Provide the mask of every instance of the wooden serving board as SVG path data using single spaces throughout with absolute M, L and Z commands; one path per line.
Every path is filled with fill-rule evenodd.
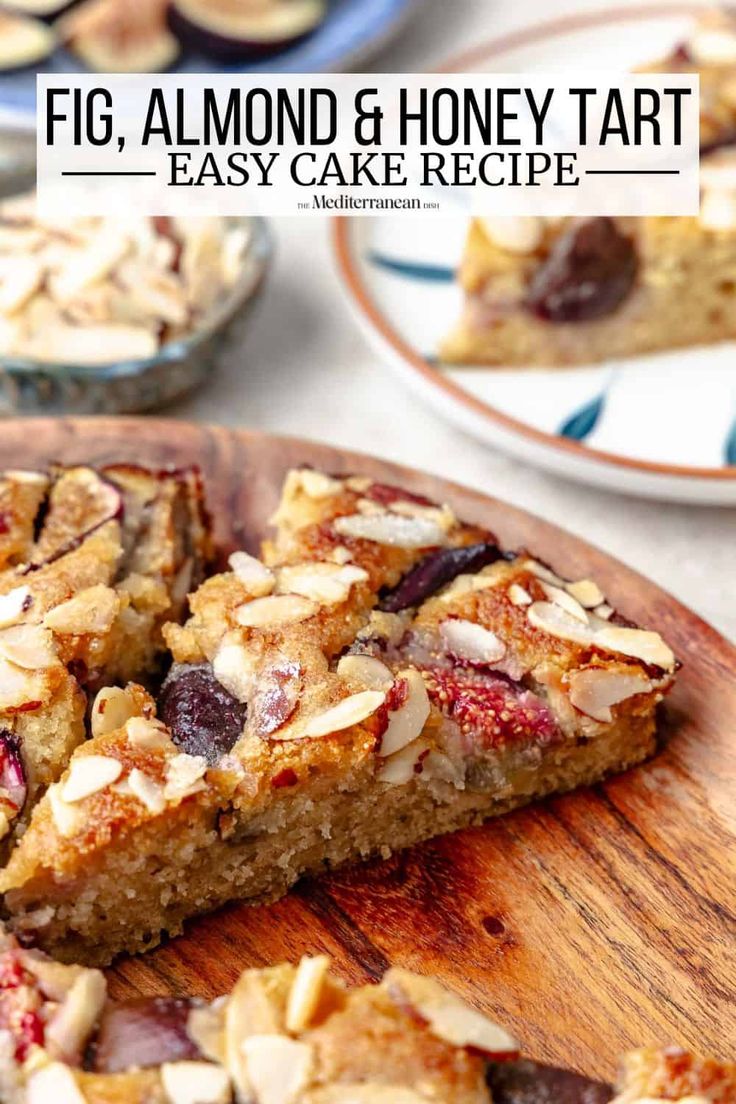
M 210 997 L 228 990 L 242 968 L 327 950 L 342 975 L 353 983 L 378 978 L 391 962 L 434 975 L 461 992 L 514 1032 L 530 1056 L 598 1075 L 612 1075 L 617 1057 L 626 1048 L 652 1042 L 679 1044 L 733 1058 L 736 1024 L 736 649 L 661 589 L 584 542 L 507 504 L 436 478 L 314 443 L 167 421 L 126 419 L 6 421 L 0 432 L 0 466 L 37 465 L 50 460 L 202 465 L 221 543 L 256 550 L 288 467 L 306 463 L 335 472 L 360 471 L 452 504 L 461 517 L 491 527 L 507 547 L 528 546 L 566 576 L 593 575 L 623 614 L 661 630 L 684 664 L 664 720 L 665 747 L 652 762 L 604 785 L 536 805 L 480 827 L 436 840 L 385 862 L 375 862 L 302 884 L 276 906 L 256 908 L 235 906 L 190 924 L 186 934 L 144 957 L 122 960 L 109 971 L 111 995 L 193 993 Z M 723 579 L 725 601 L 732 581 Z

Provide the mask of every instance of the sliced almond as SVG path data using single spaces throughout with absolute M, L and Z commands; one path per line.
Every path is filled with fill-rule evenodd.
M 375 713 L 385 701 L 386 693 L 376 690 L 367 690 L 350 696 L 342 700 L 338 704 L 308 721 L 302 731 L 301 736 L 314 738 L 330 735 L 344 730 L 360 723 Z
M 340 535 L 404 549 L 411 549 L 443 545 L 446 541 L 446 535 L 442 527 L 434 520 L 414 517 L 404 517 L 394 514 L 382 513 L 375 516 L 366 516 L 358 514 L 338 518 L 334 523 L 334 528 Z
M 389 757 L 383 764 L 376 774 L 377 781 L 396 786 L 405 785 L 416 776 L 425 756 L 429 754 L 430 746 L 427 740 L 419 738 L 415 740 L 410 744 Z
M 384 979 L 383 985 L 400 1006 L 406 1003 L 424 1020 L 433 1034 L 456 1047 L 471 1047 L 489 1056 L 511 1056 L 518 1053 L 519 1045 L 506 1031 L 454 994 L 445 989 L 432 979 L 418 976 L 400 968 L 391 968 Z
M 605 603 L 593 609 L 593 613 L 601 620 L 609 620 L 612 616 L 614 612 L 613 608 L 606 603 Z
M 312 1046 L 281 1035 L 254 1035 L 242 1041 L 241 1048 L 245 1060 L 246 1074 L 255 1096 L 256 1104 L 296 1104 L 311 1079 L 314 1066 L 314 1054 Z
M 50 786 L 46 794 L 49 804 L 51 815 L 55 826 L 59 834 L 65 838 L 70 838 L 77 834 L 85 824 L 85 818 L 82 810 L 77 804 L 70 804 L 64 801 L 61 792 L 61 782 Z
M 605 596 L 595 582 L 589 579 L 585 579 L 566 584 L 566 590 L 581 606 L 587 609 L 591 609 L 605 602 Z
M 228 562 L 231 569 L 238 579 L 254 597 L 261 597 L 269 595 L 273 591 L 275 584 L 275 577 L 273 572 L 256 558 L 243 551 L 237 551 L 230 556 Z
M 225 1013 L 227 998 L 221 998 L 212 1004 L 193 1008 L 189 1012 L 186 1027 L 187 1034 L 194 1042 L 200 1054 L 212 1061 L 222 1065 L 226 1065 L 225 1041 L 224 1037 Z
M 73 635 L 94 634 L 100 635 L 110 631 L 120 607 L 120 600 L 113 589 L 103 585 L 97 585 L 81 591 L 72 598 L 47 612 L 44 618 L 44 625 L 56 633 Z
M 300 962 L 289 995 L 286 1011 L 286 1028 L 290 1033 L 299 1034 L 309 1027 L 317 1009 L 323 992 L 325 980 L 330 968 L 330 958 L 325 955 L 311 957 L 305 955 Z
M 343 482 L 321 472 L 308 469 L 300 469 L 297 474 L 304 493 L 313 500 L 321 500 L 339 494 L 343 489 Z
M 444 533 L 449 533 L 457 524 L 457 518 L 449 506 L 427 506 L 409 501 L 399 500 L 392 503 L 389 508 L 391 513 L 412 518 L 422 519 L 437 524 Z
M 282 592 L 297 594 L 321 604 L 329 605 L 341 603 L 348 598 L 353 584 L 366 581 L 369 577 L 365 570 L 352 564 L 342 566 L 331 563 L 309 563 L 301 565 L 288 566 L 280 569 L 278 582 L 279 588 Z
M 337 665 L 336 672 L 349 686 L 361 689 L 378 690 L 386 692 L 390 689 L 394 681 L 394 675 L 387 666 L 378 659 L 372 656 L 364 654 L 350 654 L 342 656 Z
M 514 583 L 508 588 L 509 599 L 514 606 L 526 606 L 532 604 L 533 599 L 527 590 L 519 584 Z
M 132 717 L 125 725 L 126 734 L 128 742 L 135 747 L 148 750 L 164 750 L 172 747 L 172 741 L 169 732 L 161 722 L 143 717 Z
M 164 1063 L 161 1067 L 161 1081 L 169 1104 L 229 1104 L 232 1098 L 229 1078 L 226 1071 L 219 1066 L 204 1062 L 192 1061 L 182 1061 L 173 1063 Z
M 62 784 L 61 797 L 67 804 L 73 804 L 104 790 L 118 780 L 123 769 L 119 760 L 105 756 L 93 754 L 76 757 L 70 764 L 66 780 Z
M 105 687 L 98 692 L 91 710 L 91 731 L 93 737 L 103 736 L 124 728 L 129 720 L 137 714 L 137 706 L 131 695 L 121 688 L 117 687 Z
M 342 545 L 335 546 L 331 553 L 331 559 L 337 564 L 344 565 L 350 562 L 352 558 L 352 555 L 349 549 Z
M 506 645 L 490 630 L 478 624 L 465 620 L 452 618 L 442 622 L 440 626 L 440 633 L 445 649 L 461 659 L 481 663 L 492 663 L 500 661 L 506 654 Z
M 0 629 L 4 629 L 13 625 L 20 621 L 32 602 L 31 590 L 26 585 L 16 588 L 5 594 L 0 596 Z
M 379 756 L 388 757 L 410 744 L 420 736 L 430 714 L 431 706 L 424 681 L 419 671 L 414 668 L 408 668 L 398 673 L 397 679 L 403 679 L 406 684 L 407 692 L 405 700 L 397 710 L 389 711 L 388 725 L 383 735 L 378 751 Z
M 80 1059 L 105 1003 L 107 987 L 104 975 L 100 971 L 83 969 L 78 973 L 58 1010 L 46 1025 L 44 1046 L 50 1055 L 75 1064 Z
M 318 612 L 319 606 L 310 599 L 294 594 L 283 594 L 258 598 L 239 607 L 236 611 L 236 620 L 241 626 L 253 628 L 277 629 L 285 625 L 301 622 L 311 617 Z
M 166 783 L 164 789 L 164 796 L 167 801 L 181 800 L 205 789 L 206 785 L 204 778 L 207 768 L 207 760 L 200 756 L 192 756 L 185 753 L 180 753 L 168 761 L 166 767 Z
M 674 654 L 658 633 L 650 631 L 607 624 L 595 632 L 595 643 L 598 647 L 636 658 L 647 664 L 659 667 L 667 671 L 673 671 L 676 663 Z
M 528 254 L 534 252 L 543 241 L 544 225 L 542 218 L 535 216 L 502 216 L 490 217 L 486 216 L 478 220 L 486 236 L 490 241 L 501 249 L 516 254 Z
M 556 605 L 563 609 L 583 624 L 588 625 L 588 617 L 585 610 L 581 604 L 567 591 L 542 581 L 541 585 L 547 598 Z
M 164 795 L 164 788 L 154 779 L 135 767 L 130 773 L 127 780 L 131 794 L 139 800 L 151 814 L 156 815 L 160 814 L 166 806 L 166 799 Z
M 27 625 L 17 625 L 0 631 L 0 656 L 18 667 L 31 671 L 52 667 L 59 663 L 58 657 L 54 648 L 51 633 L 40 625 L 31 624 Z
M 565 581 L 548 567 L 532 559 L 523 562 L 522 567 L 523 567 L 538 578 L 552 585 L 560 587 L 564 587 Z
M 258 660 L 240 641 L 226 637 L 220 645 L 213 661 L 213 672 L 218 682 L 239 701 L 244 703 L 249 701 L 255 689 Z
M 570 693 L 570 700 L 577 709 L 594 719 L 606 723 L 613 721 L 613 715 L 610 707 L 626 700 L 635 695 L 652 691 L 653 684 L 643 676 L 616 671 L 610 671 L 604 668 L 590 668 L 571 673 L 569 677 Z
M 708 66 L 731 66 L 736 64 L 736 32 L 724 22 L 722 26 L 712 25 L 700 25 L 691 35 L 687 45 L 689 54 L 697 63 Z
M 527 608 L 527 616 L 531 625 L 557 638 L 584 645 L 589 645 L 593 643 L 593 630 L 590 625 L 585 624 L 555 603 L 538 601 Z
M 43 704 L 49 696 L 49 689 L 46 677 L 42 671 L 27 671 L 6 660 L 0 655 L 0 710 L 18 709 L 33 703 Z
M 26 1104 L 62 1104 L 85 1104 L 85 1098 L 72 1071 L 67 1065 L 60 1062 L 50 1062 L 34 1072 L 28 1078 L 26 1090 Z

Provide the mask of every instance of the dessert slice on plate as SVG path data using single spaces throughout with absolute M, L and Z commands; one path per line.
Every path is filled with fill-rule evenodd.
M 156 473 L 125 465 L 99 470 L 81 466 L 43 472 L 9 471 L 0 475 L 0 837 L 24 825 L 39 794 L 63 772 L 75 747 L 85 738 L 86 696 L 111 683 L 153 673 L 163 651 L 162 624 L 183 615 L 188 590 L 201 580 L 210 544 L 198 477 L 193 473 Z
M 37 951 L 26 950 L 0 930 L 0 1093 L 5 1104 L 178 1104 L 408 1104 L 528 1104 L 549 1100 L 559 1104 L 607 1104 L 615 1095 L 615 1104 L 648 1100 L 730 1104 L 736 1092 L 736 1065 L 698 1058 L 677 1049 L 637 1051 L 625 1058 L 618 1087 L 519 1058 L 517 1042 L 503 1029 L 433 980 L 391 968 L 380 984 L 348 989 L 332 975 L 327 957 L 303 958 L 299 964 L 244 971 L 231 993 L 210 1004 L 193 999 L 148 998 L 115 1004 L 107 999 L 104 976 L 96 970 L 60 965 Z
M 701 209 L 699 217 L 589 218 L 554 219 L 535 217 L 485 218 L 472 221 L 459 274 L 466 300 L 463 316 L 440 350 L 446 363 L 530 367 L 569 366 L 673 348 L 736 338 L 736 313 L 733 302 L 736 251 L 736 16 L 706 13 L 696 25 L 690 40 L 649 70 L 699 74 L 701 92 Z
M 189 917 L 231 900 L 264 901 L 279 897 L 303 874 L 397 849 L 511 809 L 536 797 L 590 783 L 642 760 L 655 749 L 655 708 L 673 681 L 675 657 L 659 636 L 620 622 L 593 581 L 568 582 L 525 554 L 502 553 L 490 533 L 459 523 L 449 508 L 363 478 L 335 479 L 310 470 L 290 474 L 263 562 L 235 552 L 231 572 L 208 579 L 191 599 L 191 620 L 165 631 L 175 661 L 159 698 L 159 720 L 153 720 L 151 703 L 129 691 L 118 712 L 93 717 L 98 735 L 77 750 L 66 773 L 39 804 L 0 881 L 14 928 L 67 960 L 105 962 L 120 951 L 151 947 Z

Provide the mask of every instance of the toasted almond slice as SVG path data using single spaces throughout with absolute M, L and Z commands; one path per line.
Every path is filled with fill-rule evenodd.
M 339 604 L 348 598 L 353 584 L 366 581 L 369 577 L 365 570 L 352 564 L 342 566 L 331 563 L 316 562 L 284 567 L 279 571 L 278 584 L 279 590 L 283 593 L 297 594 L 325 605 Z
M 120 362 L 130 362 L 147 359 L 155 355 L 159 347 L 158 339 L 153 331 L 144 327 L 119 323 L 81 326 L 70 325 L 62 321 L 51 321 L 45 327 L 26 339 L 19 350 L 22 355 L 51 363 L 90 366 Z
M 342 657 L 337 664 L 336 672 L 349 686 L 361 689 L 378 690 L 386 692 L 390 689 L 394 681 L 394 676 L 387 666 L 375 657 L 364 654 L 349 654 Z
M 82 249 L 70 251 L 65 265 L 50 278 L 49 285 L 52 296 L 62 306 L 66 306 L 87 288 L 105 278 L 122 259 L 130 249 L 131 243 L 128 237 L 111 230 L 102 230 L 93 241 Z
M 447 533 L 453 529 L 457 523 L 457 518 L 449 506 L 427 506 L 409 501 L 400 500 L 392 503 L 389 508 L 390 512 L 398 515 L 425 520 L 436 523 L 443 532 Z
M 228 1104 L 231 1100 L 230 1080 L 225 1070 L 218 1066 L 206 1062 L 190 1061 L 182 1061 L 173 1063 L 164 1063 L 161 1067 L 161 1081 L 169 1104 Z
M 481 663 L 492 663 L 502 660 L 506 653 L 506 645 L 490 630 L 478 624 L 465 620 L 453 618 L 443 621 L 440 626 L 440 633 L 445 649 L 461 659 Z
M 46 794 L 55 826 L 60 835 L 65 838 L 70 838 L 77 834 L 84 825 L 85 821 L 82 809 L 75 804 L 69 804 L 62 798 L 62 783 L 51 784 Z
M 446 541 L 446 535 L 443 529 L 436 521 L 424 518 L 404 517 L 396 514 L 382 513 L 374 516 L 367 516 L 356 514 L 338 518 L 334 523 L 334 528 L 340 535 L 404 549 L 411 549 L 443 545 Z
M 309 1044 L 299 1042 L 282 1035 L 254 1035 L 242 1040 L 241 1049 L 245 1059 L 247 1076 L 258 1104 L 296 1104 L 309 1082 L 314 1066 L 314 1051 Z
M 230 693 L 241 702 L 248 702 L 253 694 L 256 684 L 257 659 L 241 642 L 228 634 L 221 643 L 213 661 L 213 672 L 218 682 Z
M 299 1034 L 308 1028 L 317 1009 L 323 991 L 324 983 L 330 968 L 330 958 L 325 955 L 313 956 L 303 956 L 299 964 L 289 995 L 286 1011 L 286 1028 L 290 1033 Z
M 319 606 L 309 599 L 295 594 L 282 594 L 258 598 L 242 605 L 236 611 L 236 620 L 243 627 L 254 628 L 277 629 L 285 625 L 304 621 L 318 612 Z
M 107 735 L 125 727 L 128 721 L 136 715 L 137 707 L 131 695 L 121 688 L 117 687 L 105 687 L 98 692 L 91 710 L 91 730 L 93 737 Z
M 43 283 L 46 270 L 44 266 L 38 258 L 32 255 L 20 255 L 16 253 L 12 258 L 13 273 L 11 278 L 5 278 L 0 286 L 0 315 L 11 316 L 17 314 L 39 290 Z
M 122 773 L 122 764 L 116 759 L 106 756 L 92 754 L 74 758 L 70 765 L 66 781 L 62 783 L 61 797 L 67 804 L 73 804 L 105 789 L 116 781 Z
M 390 756 L 376 773 L 376 780 L 383 783 L 397 786 L 405 785 L 415 777 L 424 758 L 429 752 L 430 746 L 427 740 L 421 738 L 415 740 L 407 746 Z
M 352 555 L 349 549 L 342 545 L 338 545 L 333 548 L 331 555 L 331 559 L 336 563 L 343 565 L 347 564 L 352 560 Z
M 592 627 L 582 622 L 555 603 L 538 601 L 527 608 L 527 616 L 531 625 L 555 637 L 579 644 L 588 645 L 593 643 L 594 634 Z
M 526 254 L 533 253 L 539 246 L 543 239 L 544 224 L 542 218 L 537 216 L 518 216 L 483 217 L 478 220 L 486 236 L 490 241 L 501 249 L 516 254 Z
M 302 489 L 309 499 L 320 500 L 336 495 L 341 492 L 344 486 L 342 482 L 321 472 L 310 469 L 299 469 L 298 476 Z
M 227 999 L 220 998 L 212 1004 L 193 1008 L 189 1012 L 186 1025 L 187 1034 L 194 1042 L 200 1054 L 212 1061 L 224 1066 L 226 1062 L 224 1031 L 225 1014 Z
M 20 586 L 3 595 L 0 595 L 0 630 L 9 627 L 20 621 L 32 602 L 31 590 L 26 586 Z
M 66 1064 L 59 1062 L 51 1062 L 31 1073 L 28 1079 L 26 1091 L 26 1104 L 48 1104 L 52 1101 L 56 1104 L 85 1104 L 85 1097 L 80 1090 L 73 1072 Z
M 690 37 L 687 46 L 690 56 L 699 64 L 710 66 L 731 66 L 736 64 L 736 32 L 725 22 L 720 26 L 703 25 L 696 28 Z
M 533 600 L 530 594 L 524 587 L 514 582 L 508 589 L 509 599 L 514 606 L 524 606 L 531 605 Z
M 376 690 L 366 690 L 343 699 L 338 704 L 308 721 L 300 734 L 304 737 L 321 737 L 342 731 L 360 723 L 375 713 L 385 701 L 386 693 Z
M 566 584 L 566 590 L 581 606 L 587 609 L 593 608 L 605 602 L 605 596 L 595 582 L 589 579 L 584 579 Z
M 549 600 L 563 609 L 583 624 L 588 625 L 588 617 L 585 610 L 579 602 L 567 591 L 542 581 L 541 584 L 545 594 Z
M 382 983 L 391 997 L 401 1006 L 406 1003 L 425 1021 L 433 1034 L 456 1047 L 472 1047 L 489 1056 L 508 1056 L 518 1054 L 519 1044 L 504 1030 L 453 993 L 445 989 L 432 979 L 418 976 L 400 968 L 391 968 Z
M 275 585 L 275 577 L 273 572 L 256 558 L 243 551 L 237 551 L 230 556 L 228 562 L 231 569 L 239 580 L 255 598 L 270 595 Z
M 181 800 L 203 790 L 205 786 L 204 776 L 207 769 L 207 760 L 200 756 L 191 756 L 185 753 L 180 753 L 169 760 L 166 766 L 166 783 L 164 789 L 164 796 L 166 800 Z
M 26 625 L 17 625 L 0 631 L 0 656 L 20 668 L 31 671 L 53 667 L 59 663 L 58 657 L 54 648 L 51 633 L 40 625 L 30 624 Z
M 564 587 L 565 581 L 546 566 L 533 559 L 530 559 L 523 562 L 522 566 L 538 578 L 552 585 L 559 587 Z
M 613 721 L 613 715 L 610 707 L 641 693 L 649 693 L 653 688 L 652 683 L 643 676 L 599 668 L 591 668 L 571 673 L 569 677 L 570 693 L 570 700 L 577 709 L 594 719 L 606 723 Z
M 650 631 L 607 624 L 595 631 L 594 642 L 598 647 L 639 659 L 644 663 L 656 666 L 668 671 L 675 670 L 675 656 L 669 647 L 658 633 Z
M 59 634 L 81 635 L 88 634 L 100 635 L 109 632 L 119 611 L 120 601 L 115 591 L 111 588 L 101 584 L 80 591 L 77 595 L 47 612 L 44 618 L 44 626 Z
M 408 668 L 398 673 L 397 678 L 405 681 L 407 688 L 407 696 L 400 708 L 389 712 L 388 725 L 383 735 L 378 753 L 382 757 L 388 757 L 410 744 L 419 737 L 430 714 L 430 703 L 425 684 L 420 672 L 414 668 Z
M 64 1059 L 75 1064 L 80 1059 L 105 1003 L 107 986 L 104 975 L 98 970 L 83 969 L 78 973 L 58 1010 L 46 1025 L 44 1045 L 51 1057 Z
M 130 744 L 136 747 L 148 750 L 167 749 L 172 746 L 172 741 L 169 733 L 165 726 L 159 721 L 142 717 L 132 717 L 125 725 L 127 739 Z
M 605 603 L 593 609 L 593 613 L 602 620 L 609 620 L 612 616 L 614 612 L 613 608 L 606 603 Z
M 48 699 L 50 692 L 47 679 L 42 671 L 29 671 L 18 667 L 6 660 L 0 654 L 0 710 L 17 709 L 32 703 L 42 704 Z
M 154 779 L 147 775 L 138 768 L 134 768 L 130 773 L 127 780 L 131 792 L 147 809 L 151 814 L 156 815 L 160 814 L 166 806 L 166 799 L 164 795 L 164 788 Z

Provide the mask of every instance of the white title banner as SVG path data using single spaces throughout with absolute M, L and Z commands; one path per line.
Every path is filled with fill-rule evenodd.
M 45 214 L 103 215 L 120 208 L 153 215 L 374 213 L 389 209 L 452 214 L 462 209 L 485 215 L 693 215 L 699 210 L 697 77 L 643 74 L 622 76 L 581 72 L 573 76 L 471 75 L 134 76 L 46 75 L 38 77 L 38 146 L 39 204 Z

